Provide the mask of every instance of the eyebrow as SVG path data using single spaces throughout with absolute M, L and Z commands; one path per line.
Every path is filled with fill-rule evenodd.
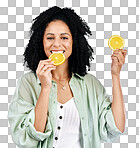
M 67 33 L 62 33 L 59 35 L 66 35 L 64 34 L 71 36 Z M 49 35 L 55 35 L 52 33 L 47 33 L 46 36 Z

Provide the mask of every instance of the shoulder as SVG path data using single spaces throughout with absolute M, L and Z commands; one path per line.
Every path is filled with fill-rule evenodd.
M 89 83 L 87 82 L 93 83 L 91 82 L 96 83 L 100 83 L 100 82 L 97 77 L 90 73 L 87 73 L 84 77 L 85 82 L 86 82 Z
M 97 77 L 90 73 L 88 73 L 84 76 L 84 80 L 86 85 L 89 89 L 95 89 L 97 91 L 101 91 L 103 88 L 104 87 L 100 81 Z
M 21 76 L 23 80 L 24 79 L 30 79 L 31 77 L 35 77 L 35 76 L 34 72 L 30 71 Z
M 35 74 L 31 71 L 28 72 L 24 74 L 18 79 L 17 86 L 17 92 L 19 96 L 18 97 L 23 99 L 23 100 L 28 102 L 32 104 L 33 104 L 33 98 L 34 92 L 36 85 L 36 78 Z
M 35 86 L 37 81 L 37 78 L 35 73 L 31 71 L 28 72 L 19 77 L 18 82 L 17 80 L 17 84 L 19 87 L 20 88 L 26 87 L 26 88 Z
M 37 79 L 36 74 L 34 72 L 30 71 L 22 75 L 19 79 L 23 82 L 25 81 L 30 82 L 35 82 Z

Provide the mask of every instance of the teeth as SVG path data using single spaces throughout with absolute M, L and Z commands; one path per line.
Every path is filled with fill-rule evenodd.
M 51 53 L 64 53 L 66 51 L 51 51 Z

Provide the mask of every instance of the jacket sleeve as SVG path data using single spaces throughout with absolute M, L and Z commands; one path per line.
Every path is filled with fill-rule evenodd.
M 52 129 L 50 122 L 49 116 L 48 115 L 45 132 L 43 133 L 35 130 L 37 129 L 34 128 L 35 114 L 35 106 L 26 100 L 29 98 L 24 98 L 24 96 L 30 96 L 32 95 L 28 93 L 30 92 L 28 87 L 29 86 L 26 86 L 28 89 L 25 89 L 27 88 L 21 90 L 21 88 L 26 87 L 23 84 L 21 80 L 21 78 L 20 77 L 17 83 L 17 86 L 8 110 L 8 119 L 11 129 L 12 138 L 15 143 L 16 144 L 21 148 L 30 148 L 37 147 L 38 142 L 41 141 L 42 141 L 47 138 L 51 135 Z M 20 87 L 21 86 L 23 87 Z
M 99 118 L 99 128 L 100 136 L 102 141 L 111 142 L 115 141 L 118 137 L 124 133 L 125 131 L 123 133 L 117 128 L 115 123 L 113 114 L 111 108 L 112 101 L 111 103 L 110 98 L 111 97 L 106 94 L 106 90 L 105 89 L 101 83 L 99 83 L 99 89 L 100 87 L 99 92 L 100 90 L 98 97 L 98 102 Z

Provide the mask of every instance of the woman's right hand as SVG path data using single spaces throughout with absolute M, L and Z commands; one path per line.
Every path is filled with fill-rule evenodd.
M 52 61 L 49 59 L 45 60 L 41 60 L 38 65 L 36 72 L 37 75 L 41 83 L 41 87 L 44 88 L 51 88 L 52 84 L 52 77 L 51 70 L 55 70 L 56 68 L 56 66 L 54 66 Z

